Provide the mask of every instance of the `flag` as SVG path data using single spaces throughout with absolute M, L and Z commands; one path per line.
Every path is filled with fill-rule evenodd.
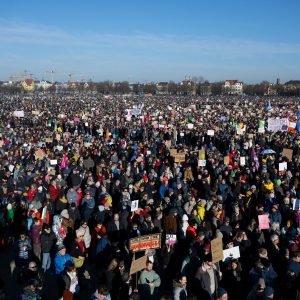
M 255 147 L 252 147 L 251 152 L 251 160 L 255 162 L 255 167 L 257 172 L 259 168 L 259 162 L 258 158 L 256 154 L 256 152 L 254 148 Z
M 63 154 L 63 158 L 60 165 L 60 168 L 63 169 L 67 168 L 68 164 L 68 158 L 66 154 Z
M 288 132 L 296 132 L 296 127 L 297 123 L 295 122 L 289 121 L 288 119 Z
M 110 139 L 110 134 L 108 128 L 106 128 L 106 132 L 105 139 L 107 143 Z

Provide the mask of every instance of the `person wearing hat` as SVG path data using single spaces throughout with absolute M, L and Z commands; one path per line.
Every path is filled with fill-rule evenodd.
M 41 234 L 41 241 L 42 261 L 42 268 L 43 272 L 45 272 L 50 269 L 51 265 L 51 259 L 50 254 L 52 249 L 53 249 L 55 242 L 55 235 L 53 231 L 51 230 L 51 226 L 47 224 L 44 224 L 44 226 L 43 230 Z
M 57 252 L 55 258 L 54 257 L 55 273 L 58 275 L 60 275 L 63 271 L 65 268 L 67 263 L 70 262 L 73 264 L 74 264 L 74 262 L 72 258 L 69 254 L 66 253 L 66 249 L 65 245 L 61 243 L 62 244 L 58 244 L 57 248 Z
M 203 259 L 203 263 L 202 264 L 198 269 L 195 276 L 195 287 L 196 287 L 194 291 L 198 298 L 199 299 L 214 299 L 215 296 L 218 289 L 218 273 L 214 264 L 212 261 L 212 257 L 211 253 L 206 255 Z
M 63 227 L 64 225 L 65 230 L 67 233 L 72 232 L 73 232 L 74 227 L 74 223 L 72 219 L 70 218 L 69 213 L 67 209 L 65 209 L 61 212 L 62 222 Z

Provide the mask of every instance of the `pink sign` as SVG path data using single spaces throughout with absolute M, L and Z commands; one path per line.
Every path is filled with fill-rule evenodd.
M 75 123 L 80 122 L 80 118 L 76 117 L 74 117 L 74 121 Z
M 270 227 L 269 223 L 269 219 L 268 215 L 259 215 L 258 217 L 259 225 L 259 229 L 269 229 Z

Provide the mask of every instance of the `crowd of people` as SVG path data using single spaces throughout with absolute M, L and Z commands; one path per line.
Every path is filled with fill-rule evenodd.
M 0 299 L 8 299 L 7 280 L 14 277 L 19 300 L 49 299 L 140 300 L 154 299 L 247 300 L 269 299 L 288 300 L 300 299 L 300 153 L 299 149 L 300 137 L 297 130 L 268 131 L 268 118 L 286 118 L 296 123 L 298 118 L 299 98 L 261 98 L 246 96 L 193 97 L 164 96 L 140 97 L 104 96 L 83 92 L 72 96 L 42 93 L 36 94 L 0 95 L 0 247 L 6 254 L 12 254 L 10 274 L 0 280 Z M 159 245 L 133 252 L 131 239 L 154 234 L 160 237 Z M 138 271 L 132 272 L 132 262 L 146 256 L 145 264 Z M 216 260 L 217 250 L 212 241 L 221 239 L 222 257 Z M 284 149 L 291 149 L 291 157 L 284 156 Z M 286 169 L 278 168 L 286 161 Z

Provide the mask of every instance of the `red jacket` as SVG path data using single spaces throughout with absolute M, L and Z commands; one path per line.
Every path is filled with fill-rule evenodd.
M 57 200 L 59 196 L 60 189 L 57 185 L 56 187 L 52 185 L 49 185 L 49 193 L 51 197 L 52 200 L 55 201 Z

